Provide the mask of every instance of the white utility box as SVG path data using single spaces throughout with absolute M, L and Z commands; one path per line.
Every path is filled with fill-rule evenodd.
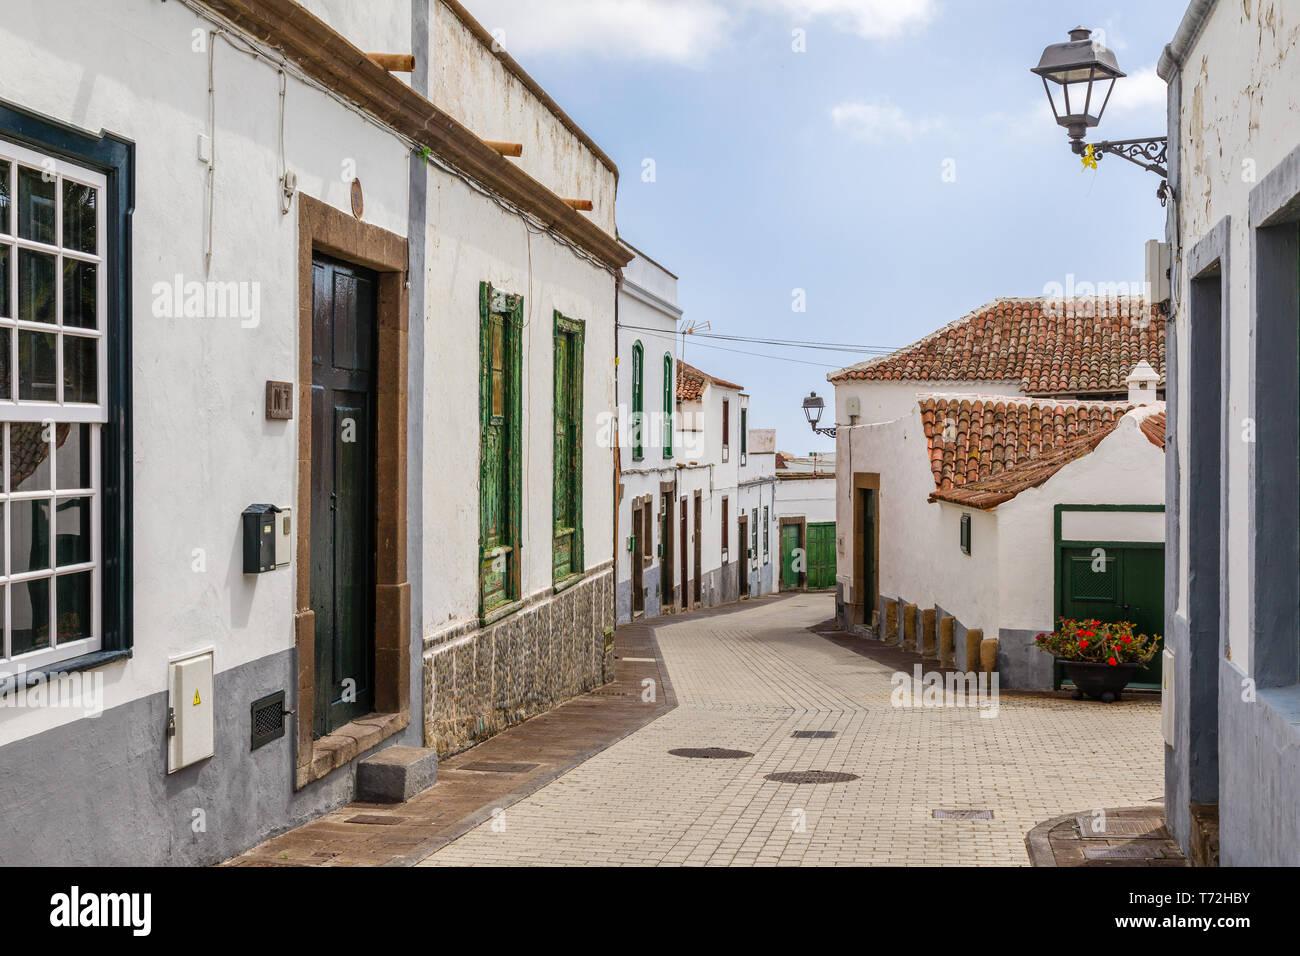
M 292 509 L 285 508 L 278 512 L 275 519 L 276 526 L 275 545 L 275 567 L 285 567 L 291 563 L 293 531 L 292 516 Z
M 1167 301 L 1171 298 L 1171 283 L 1170 279 L 1171 251 L 1170 244 L 1156 240 L 1148 240 L 1145 245 L 1145 276 L 1150 303 L 1159 303 Z
M 168 774 L 214 756 L 214 711 L 213 688 L 214 660 L 212 648 L 169 660 Z

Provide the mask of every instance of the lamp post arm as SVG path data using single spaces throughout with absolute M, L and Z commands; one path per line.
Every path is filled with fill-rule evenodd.
M 1168 137 L 1107 141 L 1091 144 L 1094 158 L 1099 160 L 1106 154 L 1116 155 L 1164 178 L 1168 178 L 1167 161 Z
M 833 427 L 827 428 L 812 426 L 815 433 L 823 435 L 832 438 L 836 438 L 836 428 Z

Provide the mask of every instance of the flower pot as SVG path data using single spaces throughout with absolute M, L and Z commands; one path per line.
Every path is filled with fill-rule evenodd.
M 1076 684 L 1075 699 L 1089 698 L 1109 703 L 1120 699 L 1122 690 L 1138 673 L 1144 665 L 1137 663 L 1125 663 L 1114 666 L 1100 662 L 1076 661 L 1061 659 L 1066 675 Z

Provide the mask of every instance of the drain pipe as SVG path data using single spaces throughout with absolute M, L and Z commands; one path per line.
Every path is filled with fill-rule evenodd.
M 613 492 L 612 496 L 613 508 L 612 532 L 613 578 L 611 592 L 611 619 L 617 629 L 618 566 L 620 558 L 619 541 L 619 517 L 621 506 L 620 492 L 621 482 L 621 410 L 619 406 L 619 336 L 620 332 L 619 315 L 619 305 L 624 278 L 623 271 L 620 267 L 615 275 L 614 380 L 615 387 L 614 400 L 616 418 L 615 427 L 612 431 L 613 453 Z

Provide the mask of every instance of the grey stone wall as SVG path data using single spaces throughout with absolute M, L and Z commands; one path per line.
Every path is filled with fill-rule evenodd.
M 559 593 L 542 597 L 494 625 L 443 634 L 426 651 L 424 658 L 424 742 L 441 756 L 452 755 L 603 683 L 606 651 L 604 631 L 614 625 L 614 575 L 612 566 Z

